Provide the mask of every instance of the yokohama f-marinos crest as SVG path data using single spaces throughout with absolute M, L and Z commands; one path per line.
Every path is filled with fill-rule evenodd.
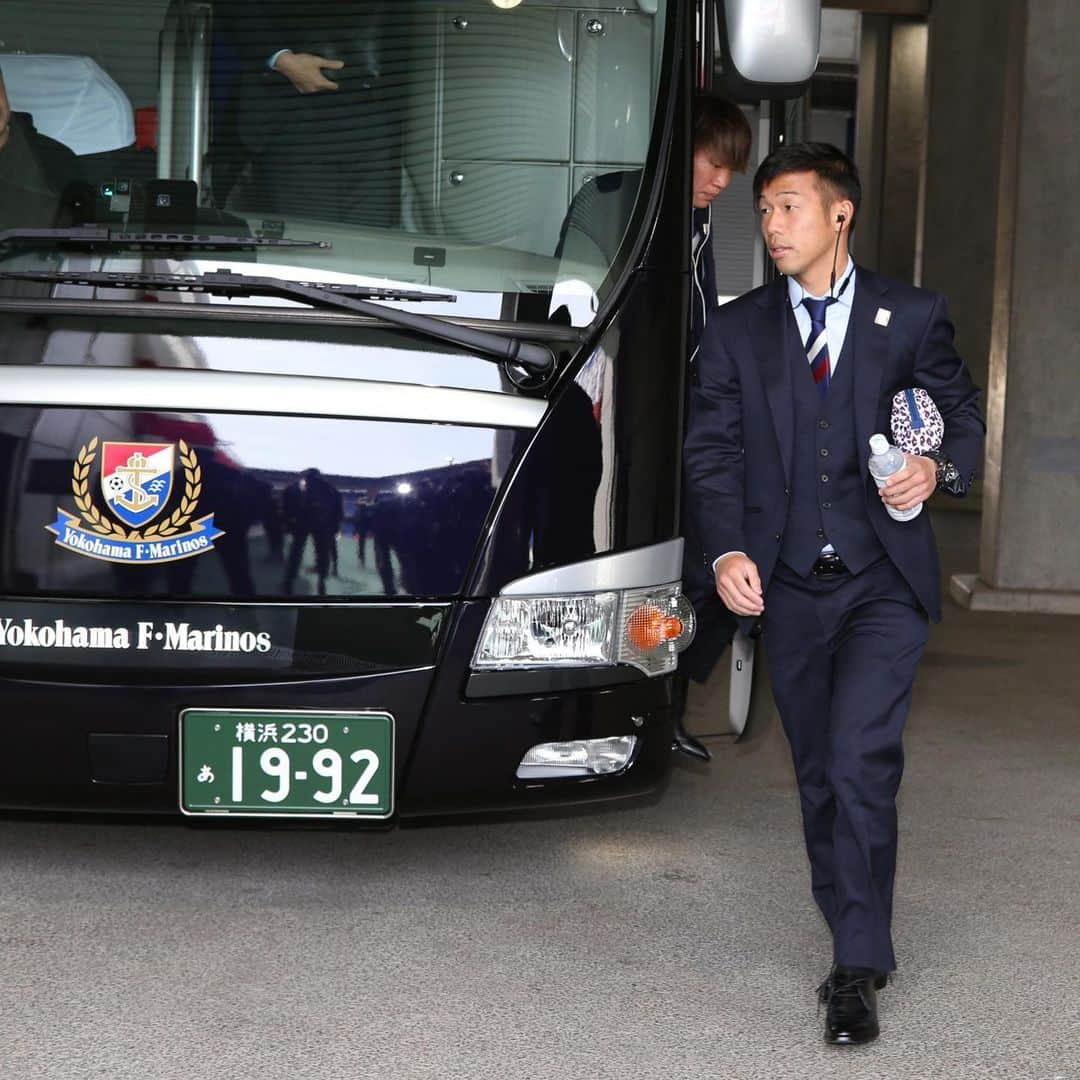
M 202 470 L 196 454 L 186 443 L 105 442 L 101 445 L 100 488 L 105 514 L 92 498 L 91 469 L 97 457 L 98 440 L 96 436 L 80 448 L 73 465 L 72 488 L 77 514 L 58 508 L 58 517 L 44 528 L 56 535 L 56 544 L 76 554 L 117 563 L 150 564 L 189 558 L 213 549 L 215 540 L 224 533 L 214 525 L 212 512 L 194 520 L 202 490 Z M 177 457 L 183 470 L 183 489 L 173 498 Z M 168 515 L 157 521 L 171 502 L 176 503 Z
M 147 443 L 104 442 L 102 446 L 101 489 L 109 509 L 120 521 L 132 528 L 140 528 L 159 515 L 165 507 L 172 491 L 175 450 L 175 444 Z

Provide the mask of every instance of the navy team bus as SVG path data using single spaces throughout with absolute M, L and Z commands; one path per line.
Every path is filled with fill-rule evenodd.
M 694 634 L 694 615 L 680 589 L 679 485 L 688 299 L 691 95 L 720 68 L 769 98 L 809 77 L 816 61 L 819 10 L 815 0 L 617 0 L 264 0 L 3 0 L 0 60 L 0 807 L 366 820 L 617 798 L 654 789 L 672 755 L 677 656 Z

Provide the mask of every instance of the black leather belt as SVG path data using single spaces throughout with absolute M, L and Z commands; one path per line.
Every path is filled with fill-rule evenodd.
M 849 573 L 848 568 L 837 554 L 822 554 L 811 567 L 811 574 L 815 577 L 821 579 L 835 578 Z

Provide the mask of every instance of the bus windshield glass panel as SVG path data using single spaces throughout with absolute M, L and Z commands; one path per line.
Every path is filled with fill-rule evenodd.
M 466 0 L 453 4 L 424 0 L 212 0 L 5 0 L 0 63 L 0 231 L 98 226 L 112 231 L 209 237 L 205 250 L 84 248 L 39 237 L 0 244 L 0 270 L 163 272 L 195 275 L 220 270 L 300 281 L 442 294 L 422 307 L 427 314 L 541 322 L 555 316 L 588 326 L 611 286 L 611 268 L 642 190 L 643 168 L 654 133 L 669 6 L 665 0 L 582 3 L 571 0 Z M 55 295 L 167 300 L 153 295 L 61 285 Z M 293 308 L 296 299 L 255 295 L 245 303 Z M 230 298 L 200 294 L 189 298 L 225 313 Z M 28 284 L 4 281 L 0 295 L 18 295 Z M 262 242 L 228 246 L 222 238 Z

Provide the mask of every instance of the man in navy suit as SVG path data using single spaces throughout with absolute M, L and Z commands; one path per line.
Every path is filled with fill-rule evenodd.
M 763 631 L 775 698 L 792 749 L 814 896 L 833 934 L 833 966 L 820 991 L 827 1004 L 826 1040 L 838 1044 L 865 1043 L 878 1036 L 877 995 L 895 965 L 890 929 L 897 832 L 895 798 L 902 774 L 902 732 L 930 619 L 940 619 L 940 568 L 928 512 L 903 522 L 889 517 L 887 506 L 903 510 L 924 502 L 937 487 L 963 495 L 981 460 L 985 430 L 972 381 L 956 350 L 942 297 L 857 267 L 848 256 L 848 239 L 859 209 L 860 187 L 855 166 L 842 152 L 823 143 L 784 146 L 765 160 L 755 176 L 754 191 L 763 237 L 782 278 L 722 307 L 708 323 L 695 376 L 685 454 L 688 497 L 722 601 L 749 631 Z M 893 394 L 917 386 L 932 396 L 945 422 L 944 442 L 934 457 L 911 457 L 879 493 L 868 473 L 869 438 L 889 431 Z

